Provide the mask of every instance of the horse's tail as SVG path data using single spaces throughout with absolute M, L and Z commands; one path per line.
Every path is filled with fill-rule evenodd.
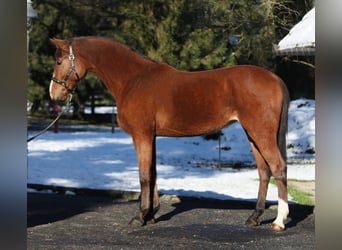
M 286 162 L 287 157 L 286 148 L 286 136 L 288 124 L 288 114 L 289 102 L 290 100 L 288 90 L 284 82 L 282 80 L 283 96 L 282 109 L 279 123 L 278 136 L 278 146 L 279 148 L 284 161 Z

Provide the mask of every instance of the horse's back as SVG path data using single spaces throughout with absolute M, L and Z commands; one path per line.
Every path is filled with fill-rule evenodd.
M 277 108 L 281 105 L 282 97 L 282 82 L 276 75 L 262 68 L 253 66 L 237 66 L 198 72 L 188 72 L 180 71 L 166 65 L 160 65 L 146 74 L 138 77 L 135 89 L 130 92 L 126 102 L 125 113 L 130 114 L 131 125 L 141 127 L 153 124 L 154 128 L 145 128 L 149 130 L 154 129 L 157 135 L 174 136 L 189 136 L 215 132 L 228 124 L 233 120 L 247 120 L 252 122 L 273 107 Z
M 155 93 L 156 124 L 160 134 L 170 135 L 195 135 L 213 132 L 220 129 L 228 124 L 233 120 L 245 119 L 245 117 L 253 117 L 253 119 L 265 115 L 264 112 L 268 109 L 281 107 L 282 97 L 282 82 L 277 76 L 270 72 L 261 68 L 252 66 L 237 66 L 214 70 L 190 73 L 186 72 L 177 71 L 162 82 L 157 83 L 164 87 L 162 88 L 156 88 Z M 279 109 L 273 113 L 281 112 Z
M 185 79 L 190 79 L 187 87 L 188 91 L 187 92 L 199 95 L 204 100 L 211 100 L 212 104 L 218 104 L 228 106 L 232 109 L 245 109 L 251 106 L 258 104 L 263 106 L 267 105 L 280 107 L 283 102 L 287 97 L 287 90 L 283 81 L 275 74 L 261 67 L 249 65 L 241 65 L 237 66 L 223 68 L 206 71 L 196 72 L 189 75 L 184 74 L 183 79 L 181 84 L 186 84 Z

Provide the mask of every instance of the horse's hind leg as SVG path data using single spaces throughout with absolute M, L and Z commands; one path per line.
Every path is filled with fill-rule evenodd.
M 276 219 L 273 221 L 272 225 L 272 229 L 278 231 L 284 230 L 286 228 L 285 227 L 284 223 L 289 213 L 288 199 L 287 188 L 287 169 L 286 164 L 281 157 L 279 152 L 280 159 L 279 157 L 280 160 L 278 164 L 270 164 L 270 167 L 272 174 L 275 179 L 277 183 L 278 191 L 278 211 Z
M 277 183 L 278 191 L 278 211 L 277 216 L 275 220 L 272 224 L 272 229 L 279 231 L 285 229 L 284 221 L 285 221 L 289 212 L 287 192 L 287 179 L 286 164 L 281 155 L 279 148 L 277 144 L 276 138 L 268 135 L 276 134 L 275 132 L 271 133 L 272 130 L 270 129 L 267 134 L 263 134 L 260 130 L 256 130 L 255 126 L 253 131 L 245 128 L 248 136 L 254 145 L 252 148 L 257 161 L 259 164 L 261 162 L 260 158 L 263 158 L 270 170 Z M 268 182 L 267 177 L 263 169 L 265 164 L 263 162 L 258 169 L 259 169 L 260 181 L 259 194 L 256 211 L 254 213 L 247 221 L 247 224 L 252 224 L 253 218 L 257 217 L 258 211 L 259 206 L 263 207 L 267 188 L 266 182 Z
M 289 212 L 287 190 L 287 177 L 286 164 L 282 157 L 280 152 L 276 143 L 272 144 L 272 143 L 266 147 L 260 146 L 259 149 L 262 155 L 268 164 L 268 165 L 273 176 L 277 183 L 278 191 L 278 211 L 277 216 L 271 227 L 273 230 L 280 231 L 285 229 L 284 223 L 286 219 Z
M 259 223 L 258 219 L 264 212 L 265 208 L 265 204 L 268 187 L 269 182 L 270 178 L 270 174 L 271 174 L 267 165 L 265 161 L 260 153 L 253 143 L 253 142 L 249 143 L 251 144 L 252 150 L 256 160 L 259 176 L 259 188 L 257 202 L 255 211 L 252 214 L 246 221 L 246 225 L 251 226 L 255 226 L 259 225 Z

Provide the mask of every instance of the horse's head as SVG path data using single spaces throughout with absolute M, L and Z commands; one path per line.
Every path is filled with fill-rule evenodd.
M 56 63 L 54 69 L 53 75 L 51 79 L 50 86 L 49 90 L 51 99 L 58 102 L 65 101 L 70 93 L 73 93 L 77 86 L 78 81 L 84 77 L 86 73 L 86 68 L 82 59 L 78 56 L 74 54 L 73 46 L 72 41 L 67 41 L 56 39 L 49 39 L 55 45 L 57 49 L 55 55 Z

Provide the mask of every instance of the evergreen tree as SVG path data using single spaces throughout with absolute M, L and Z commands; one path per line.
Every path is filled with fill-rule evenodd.
M 34 21 L 30 36 L 28 99 L 34 104 L 33 111 L 49 102 L 48 88 L 54 64 L 54 56 L 55 47 L 49 43 L 49 38 L 55 37 L 63 39 L 79 36 L 104 36 L 112 38 L 157 61 L 167 63 L 179 69 L 193 71 L 210 69 L 239 64 L 251 64 L 274 70 L 275 62 L 272 52 L 272 43 L 277 43 L 288 31 L 313 5 L 313 0 L 257 0 L 253 1 L 249 0 L 139 0 L 118 1 L 114 0 L 35 0 L 32 5 L 40 15 Z M 90 74 L 78 87 L 78 97 L 75 101 L 77 106 L 81 106 L 88 102 L 91 96 L 99 95 L 104 97 L 106 103 L 111 103 L 112 99 L 98 78 Z

